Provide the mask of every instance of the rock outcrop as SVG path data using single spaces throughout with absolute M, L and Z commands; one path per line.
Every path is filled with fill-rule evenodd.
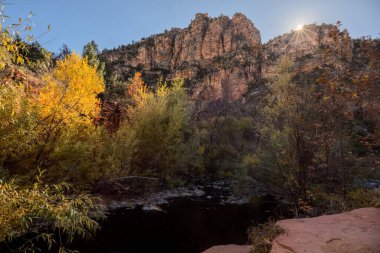
M 340 85 L 342 90 L 349 90 L 353 87 L 360 87 L 362 103 L 361 114 L 368 119 L 376 119 L 380 117 L 380 40 L 367 38 L 352 39 L 347 30 L 339 30 L 337 26 L 324 24 L 320 25 L 310 24 L 312 25 L 305 25 L 302 30 L 290 32 L 276 37 L 263 45 L 262 56 L 262 69 L 261 76 L 264 82 L 272 78 L 280 58 L 284 55 L 290 56 L 294 61 L 299 82 L 305 85 L 313 85 L 317 83 L 324 85 L 323 77 Z M 356 104 L 351 104 L 351 118 L 353 118 L 356 110 Z M 379 123 L 376 127 L 380 127 Z
M 25 68 L 17 67 L 19 66 L 10 65 L 6 64 L 8 65 L 5 65 L 4 69 L 0 70 L 0 79 L 1 83 L 6 85 L 11 83 L 14 82 L 19 83 L 23 83 L 30 87 L 39 87 L 44 85 L 44 81 L 34 73 L 33 73 Z
M 154 85 L 161 76 L 170 80 L 180 75 L 186 79 L 194 99 L 211 101 L 223 98 L 229 101 L 236 100 L 246 94 L 250 87 L 255 85 L 260 81 L 261 65 L 261 43 L 260 32 L 254 27 L 253 23 L 242 14 L 235 14 L 231 19 L 225 16 L 211 18 L 206 14 L 197 14 L 195 19 L 186 29 L 173 29 L 165 33 L 143 39 L 139 43 L 104 52 L 102 56 L 109 67 L 108 71 L 112 73 L 122 80 L 126 80 L 136 71 L 141 71 L 146 82 Z
M 333 215 L 329 215 L 312 218 L 284 220 L 276 223 L 285 229 L 286 234 L 280 236 L 274 240 L 271 253 L 363 253 L 376 253 L 380 252 L 380 208 L 364 208 L 351 211 L 351 212 Z
M 273 242 L 271 253 L 376 253 L 380 252 L 380 208 L 364 208 L 351 211 L 351 212 L 333 215 L 329 215 L 311 218 L 282 220 L 276 223 L 285 230 L 285 234 L 279 236 Z M 223 245 L 219 246 L 215 246 L 202 253 L 249 253 L 252 247 L 245 245 L 241 246 L 237 245 Z
M 263 67 L 262 74 L 264 78 L 270 77 L 273 73 L 280 57 L 286 54 L 294 59 L 300 72 L 310 72 L 317 68 L 328 65 L 334 65 L 334 67 L 340 67 L 341 61 L 342 60 L 347 63 L 352 61 L 353 51 L 353 43 L 347 31 L 346 30 L 340 31 L 336 25 L 321 25 L 309 24 L 311 25 L 306 25 L 300 30 L 287 33 L 279 36 L 267 42 L 263 47 L 263 55 L 262 59 L 263 63 Z
M 361 76 L 366 75 L 373 77 L 373 82 L 378 88 L 380 85 L 379 73 L 380 69 L 380 39 L 373 40 L 368 38 L 352 39 L 347 30 L 339 30 L 337 26 L 324 24 L 320 25 L 310 24 L 312 25 L 306 25 L 299 31 L 293 31 L 276 37 L 263 45 L 262 56 L 262 77 L 268 80 L 272 76 L 281 56 L 286 55 L 291 57 L 294 61 L 297 72 L 306 75 L 305 80 L 310 83 L 314 82 L 316 77 L 323 71 L 333 73 L 340 77 L 345 76 L 351 79 Z
M 349 86 L 355 83 L 360 83 L 367 78 L 367 87 L 371 86 L 371 92 L 365 95 L 371 108 L 364 108 L 364 112 L 372 118 L 379 118 L 380 82 L 380 39 L 352 39 L 346 30 L 341 31 L 337 26 L 324 24 L 320 25 L 313 24 L 304 26 L 301 30 L 288 32 L 262 44 L 259 31 L 248 18 L 241 14 L 236 14 L 231 18 L 224 16 L 212 18 L 205 14 L 197 14 L 195 18 L 187 28 L 182 29 L 174 28 L 164 33 L 143 38 L 140 42 L 110 50 L 105 50 L 100 57 L 105 61 L 109 79 L 117 79 L 122 82 L 133 76 L 136 71 L 142 72 L 143 78 L 146 83 L 153 86 L 157 84 L 161 77 L 165 80 L 172 80 L 179 75 L 186 80 L 185 84 L 196 105 L 198 118 L 227 113 L 236 115 L 259 110 L 262 106 L 259 100 L 265 96 L 265 88 L 262 84 L 271 79 L 281 56 L 288 55 L 294 60 L 301 83 L 312 86 L 323 73 L 345 79 L 345 85 Z

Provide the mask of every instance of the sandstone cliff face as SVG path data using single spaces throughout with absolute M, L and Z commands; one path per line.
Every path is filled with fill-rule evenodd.
M 318 25 L 313 24 L 309 25 L 305 25 L 300 31 L 293 31 L 277 37 L 271 40 L 263 46 L 263 67 L 262 74 L 264 78 L 270 78 L 273 74 L 278 61 L 282 55 L 287 55 L 293 58 L 297 66 L 301 72 L 310 72 L 316 68 L 322 68 L 322 66 L 330 65 L 334 65 L 334 68 L 341 68 L 341 62 L 351 62 L 353 55 L 353 43 L 347 31 L 340 32 L 336 25 Z
M 45 84 L 43 80 L 38 76 L 34 73 L 30 71 L 25 68 L 21 68 L 17 66 L 7 64 L 4 69 L 3 68 L 0 72 L 0 82 L 5 85 L 9 85 L 9 84 L 14 82 L 19 83 L 23 83 L 27 85 L 29 87 L 40 87 L 44 85 Z
M 380 40 L 351 39 L 347 31 L 341 31 L 334 25 L 305 25 L 301 31 L 293 31 L 277 37 L 262 45 L 259 30 L 254 27 L 253 23 L 242 14 L 235 14 L 231 19 L 225 16 L 211 18 L 206 14 L 197 14 L 195 18 L 187 28 L 181 29 L 176 28 L 161 34 L 142 39 L 140 42 L 104 52 L 101 57 L 106 61 L 108 71 L 122 81 L 126 81 L 137 71 L 141 71 L 146 82 L 151 85 L 157 84 L 161 76 L 168 81 L 178 76 L 184 77 L 193 100 L 203 107 L 211 102 L 223 101 L 234 102 L 240 109 L 257 103 L 257 97 L 263 96 L 264 89 L 261 84 L 271 79 L 281 56 L 287 55 L 293 58 L 304 83 L 313 83 L 323 71 L 327 70 L 342 76 L 342 70 L 349 71 L 351 76 L 356 76 L 368 74 L 373 77 L 375 86 L 373 100 L 380 98 L 380 88 L 379 79 L 380 67 L 379 58 Z
M 290 56 L 294 61 L 300 83 L 312 85 L 316 83 L 318 78 L 326 74 L 330 80 L 334 79 L 338 80 L 343 89 L 353 86 L 362 87 L 361 94 L 363 100 L 362 107 L 362 111 L 366 118 L 375 119 L 380 117 L 380 79 L 380 40 L 364 38 L 360 39 L 352 39 L 346 30 L 340 31 L 337 26 L 333 25 L 305 25 L 301 31 L 293 31 L 277 37 L 263 45 L 262 56 L 262 77 L 264 81 L 272 79 L 276 66 L 279 62 L 280 57 L 284 55 Z M 356 105 L 352 104 L 352 113 L 354 113 Z
M 105 52 L 103 55 L 110 72 L 115 73 L 120 79 L 125 80 L 131 76 L 135 70 L 142 71 L 147 82 L 153 84 L 157 82 L 160 75 L 170 79 L 179 76 L 186 77 L 194 99 L 210 101 L 220 99 L 235 100 L 242 97 L 250 88 L 259 82 L 261 69 L 261 41 L 260 34 L 251 21 L 241 14 L 236 14 L 230 19 L 224 15 L 217 18 L 211 18 L 206 14 L 197 14 L 195 18 L 186 29 L 174 29 L 165 33 L 147 38 L 136 44 L 123 47 Z
M 364 38 L 358 39 L 352 39 L 347 30 L 340 31 L 337 26 L 324 24 L 320 25 L 310 24 L 312 25 L 305 25 L 301 31 L 293 31 L 276 37 L 263 45 L 262 54 L 262 77 L 267 79 L 272 76 L 281 56 L 286 55 L 290 56 L 294 61 L 297 68 L 297 72 L 309 74 L 318 70 L 333 70 L 342 73 L 342 71 L 349 71 L 351 76 L 359 75 L 365 73 L 375 77 L 375 81 L 379 82 L 378 75 L 380 68 L 379 56 L 380 52 L 380 40 Z

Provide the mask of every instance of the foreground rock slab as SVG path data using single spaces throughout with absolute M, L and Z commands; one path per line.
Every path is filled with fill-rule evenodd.
M 286 233 L 278 237 L 274 240 L 271 253 L 380 253 L 380 208 L 363 208 L 351 211 L 351 212 L 333 215 L 329 215 L 312 218 L 283 220 L 276 223 L 285 229 Z
M 204 253 L 249 253 L 251 248 L 249 245 L 235 245 L 231 244 L 229 245 L 225 245 L 215 246 L 203 252 Z

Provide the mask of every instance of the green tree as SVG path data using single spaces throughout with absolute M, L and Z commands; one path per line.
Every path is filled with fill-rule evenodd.
M 359 135 L 367 135 L 363 127 L 357 127 L 358 124 L 365 125 L 352 116 L 353 106 L 368 87 L 362 88 L 356 84 L 346 71 L 348 67 L 344 57 L 335 59 L 339 62 L 336 68 L 329 69 L 325 68 L 313 84 L 303 84 L 294 69 L 292 61 L 289 57 L 285 56 L 280 59 L 275 76 L 268 86 L 267 104 L 263 112 L 263 122 L 258 126 L 262 139 L 261 151 L 257 154 L 258 162 L 254 176 L 266 181 L 277 195 L 281 195 L 287 204 L 291 204 L 297 216 L 299 211 L 309 211 L 317 193 L 323 199 L 330 194 L 335 194 L 344 201 L 348 201 L 348 193 L 354 189 L 354 180 L 362 173 L 369 173 L 364 160 L 359 158 L 363 153 L 355 154 L 356 144 Z M 372 162 L 372 166 L 376 166 L 376 162 Z M 373 161 L 369 156 L 367 161 Z
M 85 59 L 87 56 L 88 62 L 88 64 L 96 69 L 101 76 L 104 76 L 105 72 L 105 63 L 100 61 L 99 55 L 100 53 L 98 46 L 95 41 L 92 40 L 92 41 L 87 44 L 84 46 L 82 55 Z
M 210 175 L 220 178 L 237 176 L 243 172 L 242 162 L 244 156 L 253 151 L 254 128 L 253 119 L 250 117 L 242 117 L 238 118 L 231 116 L 215 116 L 198 122 L 197 126 L 200 136 L 202 153 L 206 172 Z
M 68 56 L 71 54 L 72 54 L 72 50 L 69 48 L 67 44 L 63 44 L 61 48 L 60 49 L 59 48 L 60 52 L 59 54 L 55 56 L 55 59 L 56 61 L 63 60 Z
M 118 133 L 118 139 L 122 140 L 122 147 L 126 155 L 122 156 L 127 158 L 127 166 L 132 174 L 155 176 L 169 183 L 174 180 L 184 178 L 193 169 L 197 169 L 200 167 L 197 152 L 197 142 L 192 133 L 189 127 L 190 104 L 185 90 L 183 87 L 183 80 L 176 80 L 172 83 L 170 88 L 165 84 L 160 85 L 155 93 L 148 91 L 146 87 L 141 81 L 138 73 L 129 87 L 128 93 L 133 101 L 129 107 L 127 115 L 128 119 L 121 127 Z
M 52 57 L 52 53 L 48 51 L 48 50 L 44 48 L 43 48 L 37 41 L 32 43 L 27 46 L 28 50 L 28 52 L 26 56 L 29 60 L 29 62 L 28 67 L 35 72 L 39 74 L 42 74 L 47 72 L 52 69 L 53 64 Z
M 313 114 L 313 105 L 315 105 L 313 95 L 312 88 L 298 84 L 294 80 L 295 75 L 293 62 L 289 57 L 285 56 L 280 59 L 276 74 L 272 81 L 268 86 L 267 105 L 264 109 L 264 122 L 259 126 L 259 130 L 262 136 L 263 148 L 259 154 L 259 159 L 258 168 L 256 176 L 267 181 L 275 191 L 276 194 L 281 195 L 289 203 L 294 207 L 295 214 L 297 215 L 300 207 L 300 201 L 304 200 L 306 197 L 310 174 L 310 169 L 313 165 L 313 158 L 315 146 L 313 141 L 315 137 Z

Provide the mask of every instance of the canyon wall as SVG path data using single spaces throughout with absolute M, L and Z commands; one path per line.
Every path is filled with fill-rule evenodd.
M 231 19 L 225 16 L 211 18 L 206 14 L 197 14 L 195 18 L 186 29 L 173 29 L 162 34 L 152 36 L 132 45 L 124 46 L 102 53 L 109 71 L 122 80 L 127 80 L 136 71 L 141 71 L 146 82 L 154 85 L 162 77 L 170 79 L 180 76 L 186 79 L 193 99 L 198 100 L 212 101 L 218 99 L 235 100 L 246 94 L 249 89 L 260 81 L 261 74 L 261 57 L 262 49 L 260 33 L 253 23 L 242 14 L 235 14 Z
M 198 14 L 188 27 L 183 29 L 173 28 L 163 33 L 144 38 L 139 42 L 109 50 L 105 50 L 101 56 L 106 63 L 108 74 L 125 83 L 137 71 L 142 72 L 144 81 L 150 85 L 157 85 L 160 79 L 170 80 L 178 76 L 183 77 L 193 100 L 206 104 L 222 101 L 242 104 L 254 97 L 261 97 L 264 91 L 263 84 L 272 78 L 277 64 L 282 55 L 287 55 L 294 59 L 295 64 L 305 83 L 313 83 L 322 72 L 327 70 L 342 76 L 347 73 L 352 76 L 371 76 L 374 87 L 374 99 L 379 98 L 380 48 L 380 43 L 378 39 L 352 39 L 346 30 L 341 30 L 335 25 L 324 24 L 320 25 L 312 24 L 306 25 L 300 30 L 293 30 L 262 44 L 260 32 L 248 18 L 242 14 L 238 13 L 231 18 L 224 16 L 212 18 L 205 14 Z

